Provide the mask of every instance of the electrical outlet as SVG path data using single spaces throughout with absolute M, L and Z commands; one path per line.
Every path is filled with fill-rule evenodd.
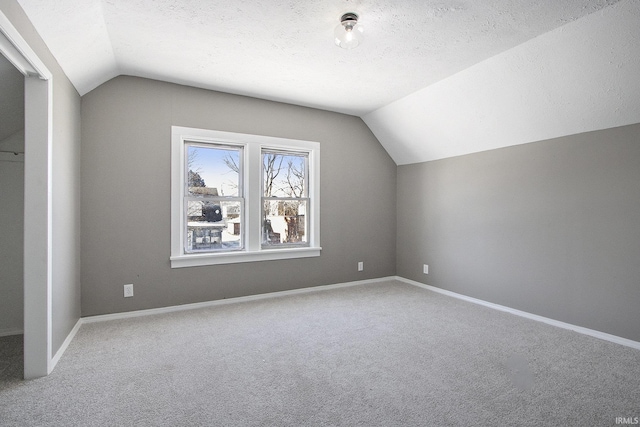
M 125 284 L 124 287 L 124 297 L 132 297 L 134 296 L 133 289 L 133 284 Z
M 364 269 L 363 262 L 358 262 L 358 271 L 363 271 Z
M 424 264 L 423 267 L 423 273 L 425 274 L 429 274 L 429 266 L 426 264 Z

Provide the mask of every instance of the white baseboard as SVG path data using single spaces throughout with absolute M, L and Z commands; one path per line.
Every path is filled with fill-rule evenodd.
M 394 280 L 469 302 L 551 325 L 640 350 L 640 342 L 548 318 L 464 295 L 438 288 L 398 276 L 380 278 L 334 284 L 276 292 L 197 303 L 128 312 L 84 317 L 79 319 L 61 346 L 51 360 L 51 371 L 55 367 L 83 324 L 130 318 L 202 308 L 251 301 L 262 300 L 284 296 L 302 294 L 347 287 L 377 283 Z M 23 330 L 13 329 L 0 330 L 0 337 L 21 334 Z
M 571 330 L 579 333 L 633 348 L 640 350 L 640 342 L 624 338 L 595 330 L 567 323 L 537 315 L 508 307 L 467 296 L 450 291 L 428 285 L 402 277 L 396 276 L 395 279 L 402 282 L 445 295 L 462 300 L 487 307 L 551 325 L 565 329 Z
M 334 284 L 276 292 L 197 303 L 142 310 L 127 312 L 84 317 L 80 319 L 54 359 L 56 363 L 79 328 L 81 324 L 123 319 L 202 308 L 249 301 L 253 301 L 291 295 L 308 293 L 353 286 L 384 282 L 385 281 L 394 280 L 469 302 L 522 317 L 551 325 L 640 350 L 640 342 L 556 320 L 504 306 L 428 285 L 398 276 L 380 278 Z
M 80 319 L 82 323 L 90 323 L 152 315 L 216 306 L 241 302 L 253 301 L 285 296 L 315 292 L 332 289 L 383 282 L 385 281 L 396 280 L 395 276 L 387 277 L 327 285 L 317 286 L 255 295 L 239 297 L 196 303 L 142 310 L 102 315 L 84 317 Z
M 61 346 L 51 360 L 50 368 L 51 372 L 55 367 L 62 356 L 70 344 L 80 328 L 82 324 L 82 319 L 79 319 L 74 326 L 70 332 Z
M 8 329 L 0 329 L 0 337 L 8 336 L 19 335 L 23 334 L 25 332 L 21 329 L 14 329 L 10 328 Z

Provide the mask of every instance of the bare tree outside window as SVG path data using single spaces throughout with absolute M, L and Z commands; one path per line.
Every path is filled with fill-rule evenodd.
M 291 197 L 295 197 L 299 198 L 304 197 L 305 189 L 305 172 L 303 163 L 294 163 L 293 160 L 289 160 L 287 170 L 287 176 L 286 180 L 289 187 L 289 193 Z
M 263 214 L 264 218 L 263 233 L 263 245 L 282 244 L 306 244 L 306 225 L 305 218 L 309 202 L 306 186 L 307 161 L 308 155 L 304 153 L 292 153 L 263 150 Z

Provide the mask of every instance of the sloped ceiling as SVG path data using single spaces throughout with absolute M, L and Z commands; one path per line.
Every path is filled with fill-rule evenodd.
M 633 95 L 638 83 L 627 78 L 638 68 L 638 0 L 421 0 L 190 0 L 18 0 L 81 96 L 118 74 L 134 75 L 361 116 L 398 164 L 435 159 L 588 130 L 640 121 Z M 342 13 L 352 11 L 358 13 L 365 28 L 364 44 L 348 52 L 333 45 L 333 29 Z M 608 112 L 600 122 L 603 105 Z
M 620 3 L 544 34 L 368 114 L 363 119 L 398 164 L 422 162 L 579 133 L 631 124 L 640 122 L 640 1 L 633 0 Z

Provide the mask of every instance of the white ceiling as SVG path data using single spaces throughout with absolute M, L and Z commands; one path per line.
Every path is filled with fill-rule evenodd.
M 399 165 L 450 157 L 590 131 L 640 123 L 640 0 L 627 0 L 535 38 L 366 115 L 363 119 Z
M 599 41 L 601 35 L 609 43 L 626 42 L 628 49 L 605 57 L 621 64 L 618 56 L 639 45 L 625 36 L 637 36 L 637 30 L 625 27 L 628 34 L 618 37 L 618 23 L 603 16 L 608 13 L 638 26 L 639 0 L 563 0 L 261 0 L 18 0 L 81 96 L 118 74 L 134 75 L 361 116 L 399 165 L 497 147 L 495 140 L 485 135 L 495 135 L 514 108 L 508 103 L 526 104 L 533 101 L 537 109 L 546 103 L 554 109 L 582 108 L 561 97 L 555 100 L 554 87 L 536 89 L 534 85 L 547 82 L 554 76 L 573 84 L 578 65 L 571 64 L 574 44 L 586 46 L 575 59 L 588 66 L 599 57 L 589 57 L 588 45 L 577 37 L 589 35 L 589 43 Z M 365 40 L 359 47 L 349 52 L 333 45 L 333 30 L 342 14 L 349 11 L 358 13 L 365 28 Z M 512 141 L 510 130 L 499 144 L 510 145 L 554 132 L 530 132 Z M 512 96 L 499 84 L 503 80 L 517 88 L 524 84 L 528 88 Z M 486 130 L 482 137 L 461 141 L 479 129 Z M 555 60 L 564 57 L 563 69 L 555 70 Z M 563 39 L 563 52 L 555 44 L 555 39 Z M 600 51 L 607 53 L 611 46 L 602 44 Z M 565 28 L 574 28 L 576 34 L 565 34 Z M 460 132 L 461 122 L 470 132 Z M 593 24 L 599 33 L 588 31 Z M 603 21 L 614 25 L 605 29 Z M 618 10 L 632 12 L 628 17 Z M 453 143 L 455 150 L 445 149 Z

